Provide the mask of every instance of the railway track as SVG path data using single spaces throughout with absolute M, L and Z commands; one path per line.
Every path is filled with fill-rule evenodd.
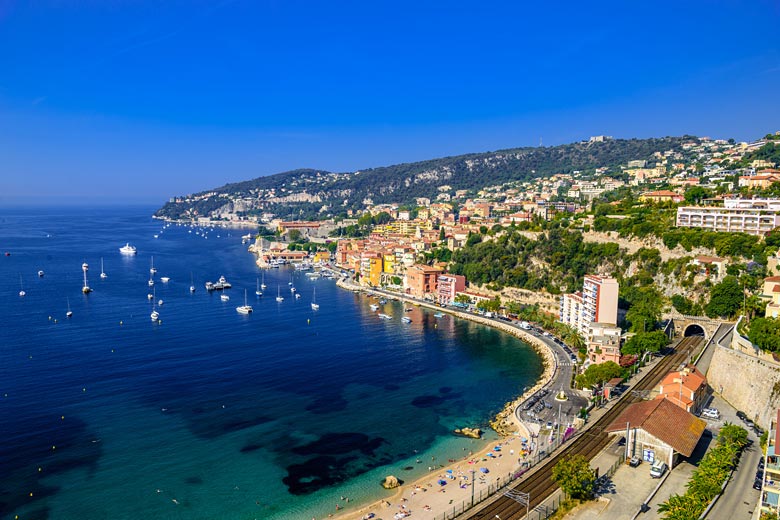
M 687 361 L 691 353 L 704 338 L 698 337 L 688 337 L 682 339 L 676 346 L 674 352 L 664 357 L 633 386 L 632 391 L 626 393 L 601 417 L 594 422 L 589 429 L 571 441 L 561 450 L 536 467 L 533 472 L 508 488 L 515 491 L 529 494 L 531 512 L 559 487 L 551 479 L 552 469 L 564 456 L 581 455 L 590 460 L 608 445 L 610 441 L 609 435 L 604 431 L 627 406 L 642 400 L 634 391 L 652 390 L 668 371 Z M 463 518 L 482 519 L 520 520 L 525 517 L 526 506 L 500 493 L 484 506 L 466 512 Z

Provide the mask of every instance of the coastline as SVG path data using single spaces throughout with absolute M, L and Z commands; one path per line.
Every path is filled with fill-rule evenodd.
M 400 300 L 495 328 L 518 338 L 533 348 L 542 359 L 543 371 L 536 383 L 519 396 L 508 402 L 489 424 L 503 439 L 497 442 L 483 441 L 485 445 L 481 450 L 445 466 L 441 466 L 412 482 L 399 486 L 391 496 L 374 501 L 355 510 L 339 512 L 327 516 L 339 520 L 359 520 L 372 513 L 379 519 L 380 512 L 394 515 L 414 512 L 414 518 L 432 519 L 471 500 L 472 493 L 483 493 L 492 486 L 492 480 L 498 485 L 504 478 L 509 479 L 519 469 L 524 458 L 517 457 L 522 451 L 521 438 L 532 439 L 532 433 L 517 416 L 516 409 L 528 398 L 552 381 L 557 371 L 555 356 L 550 347 L 529 333 L 505 323 L 410 298 L 402 294 L 381 292 L 354 284 L 339 278 L 336 285 L 347 290 L 394 297 Z M 474 477 L 476 468 L 496 472 L 488 477 L 482 473 L 478 483 Z M 443 487 L 439 484 L 443 478 L 448 482 L 456 475 L 460 485 Z M 497 448 L 509 447 L 509 457 L 502 451 L 494 458 Z M 537 448 L 532 442 L 531 448 Z M 533 449 L 527 455 L 533 455 Z

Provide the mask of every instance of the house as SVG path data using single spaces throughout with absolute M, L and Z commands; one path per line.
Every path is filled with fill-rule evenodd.
M 780 315 L 780 276 L 772 276 L 764 279 L 763 290 L 760 298 L 770 300 L 767 305 L 765 313 L 765 317 L 770 318 L 778 318 Z
M 705 376 L 693 365 L 687 365 L 677 371 L 671 371 L 663 378 L 657 388 L 658 394 L 656 399 L 666 399 L 685 410 L 695 414 L 700 412 L 708 395 L 708 387 Z
M 465 290 L 466 282 L 465 276 L 461 275 L 447 274 L 440 274 L 437 281 L 438 303 L 442 305 L 448 305 L 454 302 L 457 293 Z
M 614 324 L 594 322 L 589 324 L 587 338 L 588 360 L 594 364 L 598 364 L 611 361 L 619 364 L 621 355 L 620 350 L 622 330 Z
M 656 399 L 631 404 L 605 429 L 606 433 L 626 436 L 626 449 L 628 457 L 636 456 L 651 463 L 658 459 L 667 463 L 671 469 L 678 460 L 680 455 L 687 457 L 691 456 L 705 430 L 706 422 L 677 406 L 667 399 Z
M 699 274 L 716 281 L 721 280 L 726 274 L 727 260 L 724 258 L 702 255 L 697 255 L 691 262 L 691 264 L 699 268 Z
M 417 298 L 433 300 L 437 294 L 437 285 L 438 277 L 444 270 L 440 267 L 434 267 L 421 264 L 416 264 L 409 267 L 406 271 L 406 292 L 412 296 Z
M 650 202 L 654 203 L 667 202 L 678 203 L 683 201 L 684 197 L 677 193 L 667 190 L 662 190 L 658 191 L 643 192 L 638 199 L 641 202 Z

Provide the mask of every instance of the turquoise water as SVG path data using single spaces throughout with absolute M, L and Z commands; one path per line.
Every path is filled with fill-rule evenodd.
M 71 210 L 4 210 L 0 215 L 0 249 L 12 254 L 1 257 L 0 402 L 0 518 L 176 518 L 275 519 L 325 517 L 342 496 L 349 496 L 351 509 L 387 494 L 378 484 L 388 473 L 410 481 L 425 473 L 432 457 L 442 464 L 479 444 L 450 434 L 453 427 L 481 425 L 542 373 L 541 362 L 532 350 L 517 339 L 473 323 L 440 317 L 419 307 L 405 314 L 400 303 L 390 302 L 379 310 L 395 317 L 380 321 L 368 307 L 374 300 L 339 289 L 331 279 L 310 280 L 289 268 L 265 271 L 266 295 L 254 296 L 257 277 L 263 275 L 239 238 L 246 230 L 201 230 L 164 225 L 149 218 L 151 207 Z M 157 270 L 154 300 L 163 299 L 160 324 L 150 322 L 147 294 L 151 255 Z M 229 303 L 205 291 L 202 284 L 223 275 L 232 283 Z M 236 313 L 246 287 L 255 312 L 247 317 Z M 88 261 L 91 295 L 81 295 L 81 263 Z M 127 241 L 139 247 L 136 257 L 122 257 L 117 249 Z M 302 298 L 293 299 L 288 284 L 292 279 Z M 315 286 L 319 312 L 309 306 Z M 108 279 L 98 278 L 102 256 Z M 191 272 L 198 291 L 189 294 Z M 20 273 L 26 296 L 18 297 Z M 402 315 L 411 316 L 413 324 L 400 323 Z M 274 300 L 278 290 L 286 299 L 280 304 Z M 66 319 L 68 299 L 74 316 Z

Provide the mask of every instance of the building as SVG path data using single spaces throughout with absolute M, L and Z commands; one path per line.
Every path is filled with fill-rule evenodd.
M 437 281 L 438 285 L 437 291 L 438 295 L 438 303 L 442 305 L 449 305 L 454 302 L 457 293 L 465 290 L 466 284 L 465 276 L 461 275 L 445 274 L 440 274 Z
M 678 203 L 684 201 L 684 196 L 669 190 L 662 190 L 660 191 L 655 191 L 645 192 L 640 195 L 638 199 L 641 202 L 649 202 L 656 203 L 665 202 Z
M 652 463 L 658 459 L 666 462 L 669 468 L 673 468 L 680 455 L 687 457 L 691 456 L 705 429 L 706 422 L 665 399 L 656 399 L 636 403 L 628 406 L 605 430 L 607 433 L 626 436 L 626 457 L 636 456 L 647 462 Z
M 594 322 L 609 324 L 617 324 L 618 295 L 619 283 L 613 278 L 591 275 L 586 275 L 584 280 L 582 293 L 567 294 L 563 296 L 561 302 L 560 321 L 577 329 L 583 336 L 587 336 L 590 324 Z
M 697 255 L 691 262 L 691 264 L 698 267 L 699 274 L 716 281 L 721 280 L 726 274 L 727 260 L 724 258 L 701 255 Z
M 622 330 L 614 324 L 592 322 L 588 328 L 587 341 L 588 359 L 591 363 L 596 364 L 612 361 L 619 364 L 621 355 L 620 351 Z
M 677 227 L 691 227 L 721 232 L 741 232 L 754 235 L 764 235 L 780 225 L 780 208 L 774 204 L 762 206 L 758 205 L 749 207 L 735 206 L 732 202 L 731 206 L 717 207 L 691 206 L 679 207 L 677 211 L 676 223 Z
M 366 286 L 375 287 L 380 286 L 380 280 L 383 264 L 383 258 L 381 253 L 373 251 L 363 251 L 360 256 L 360 274 L 359 283 Z
M 439 275 L 444 271 L 441 267 L 434 267 L 421 264 L 415 264 L 406 269 L 406 292 L 416 298 L 434 300 L 438 294 L 437 291 L 437 283 Z
M 770 300 L 768 301 L 765 313 L 765 317 L 770 318 L 778 318 L 780 315 L 780 276 L 772 276 L 764 279 L 763 290 L 760 297 L 765 300 Z
M 708 387 L 705 376 L 693 365 L 686 365 L 681 370 L 669 372 L 662 380 L 656 389 L 658 392 L 656 399 L 666 399 L 675 405 L 690 413 L 696 414 L 700 412 L 708 396 Z
M 780 410 L 777 410 L 776 416 L 773 420 L 767 438 L 767 443 L 764 464 L 764 475 L 762 481 L 762 485 L 760 499 L 760 513 L 780 513 L 780 428 L 777 427 L 780 423 Z

